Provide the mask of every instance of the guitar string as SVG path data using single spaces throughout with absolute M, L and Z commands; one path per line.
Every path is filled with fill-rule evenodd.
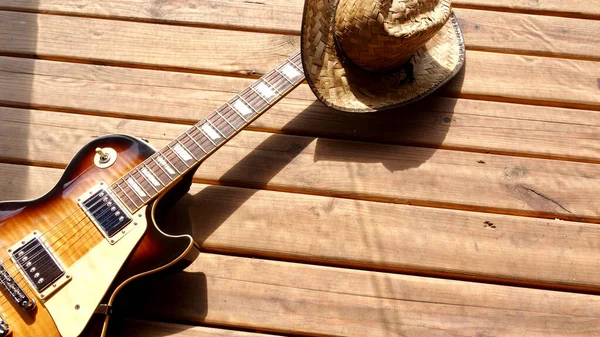
M 268 107 L 269 101 L 260 96 L 256 94 L 255 93 L 255 97 L 248 99 L 249 103 L 254 104 L 258 101 L 264 100 Z M 282 76 L 281 78 L 277 78 L 277 80 L 275 83 L 276 85 L 280 85 L 284 83 L 285 83 L 284 79 Z M 252 92 L 251 90 L 251 86 L 242 91 L 242 93 L 247 91 Z M 264 76 L 265 80 L 266 79 L 270 76 L 268 75 L 273 75 L 273 72 L 270 73 Z M 57 233 L 61 230 L 69 224 L 65 224 L 61 229 L 57 230 Z M 145 202 L 142 198 L 138 198 L 144 203 Z M 92 207 L 98 203 L 100 201 L 97 201 Z M 61 239 L 59 237 L 55 242 Z M 295 57 L 291 57 L 292 60 Z M 123 178 L 120 178 L 120 180 L 123 180 Z M 130 171 L 130 172 L 134 170 L 135 168 Z M 47 232 L 51 230 L 49 228 L 49 230 Z M 66 233 L 62 235 L 66 235 Z M 212 114 L 216 115 L 215 113 Z M 135 203 L 134 206 L 136 206 Z M 73 212 L 74 213 L 77 211 Z M 297 54 L 296 56 L 298 56 Z M 54 233 L 53 235 L 55 235 Z M 210 119 L 210 116 L 209 117 Z M 207 119 L 208 121 L 208 118 Z M 142 163 L 143 165 L 143 162 Z M 137 169 L 137 166 L 136 167 Z M 62 239 L 62 236 L 61 237 Z
M 61 227 L 57 229 L 52 235 L 46 237 L 46 234 L 52 229 L 56 228 L 60 222 L 55 225 L 41 235 L 39 235 L 43 239 L 39 241 L 43 244 L 47 244 L 56 252 L 66 244 L 66 242 L 57 247 L 52 247 L 52 244 L 54 244 L 71 232 L 66 232 L 59 237 L 54 240 L 54 243 L 48 244 L 49 240 L 54 236 L 58 234 L 69 225 L 73 223 L 73 221 L 78 221 L 72 226 L 71 230 L 80 224 L 84 220 L 89 218 L 85 212 L 81 208 L 77 208 L 61 221 L 64 221 L 75 214 L 79 212 L 76 217 L 83 215 L 86 217 L 78 220 L 76 218 L 66 223 Z M 2 264 L 6 271 L 19 272 L 19 268 L 24 268 L 18 266 L 13 260 L 9 258 L 9 260 L 5 260 L 5 262 L 11 262 L 12 266 L 7 267 L 5 263 Z M 33 261 L 34 258 L 45 252 L 43 249 L 35 255 L 27 258 L 33 265 L 40 261 L 39 259 L 34 262 Z M 23 254 L 25 256 L 37 248 L 34 247 L 29 250 Z M 42 267 L 55 265 L 52 263 L 46 263 L 41 265 Z M 92 207 L 96 205 L 101 201 L 97 201 L 89 207 Z M 74 232 L 73 236 L 77 234 L 78 230 Z M 48 267 L 43 270 L 44 271 L 48 269 Z M 104 211 L 100 216 L 105 213 Z M 44 257 L 42 256 L 40 259 Z M 21 273 L 17 273 L 18 275 Z
M 257 102 L 255 101 L 265 100 L 266 104 L 267 103 L 269 102 L 263 98 L 256 95 L 256 96 L 251 99 L 253 100 L 249 101 L 250 104 Z M 58 229 L 55 234 L 47 238 L 46 242 L 48 242 L 49 238 L 59 233 L 62 229 L 68 225 L 69 224 L 65 224 L 62 228 Z M 67 232 L 57 239 L 56 238 L 55 243 L 69 233 Z M 278 81 L 274 84 L 283 84 L 279 82 L 283 82 L 282 79 L 278 79 Z M 56 250 L 56 251 L 66 244 L 66 242 L 62 245 L 54 249 Z M 250 88 L 250 86 L 243 91 L 244 92 Z M 82 213 L 78 215 L 86 215 L 86 214 L 82 212 Z M 139 198 L 141 199 L 143 203 L 143 199 Z M 76 240 L 76 242 L 74 244 L 78 242 Z M 75 213 L 76 211 L 72 212 Z M 85 220 L 85 217 L 84 219 L 81 220 Z M 58 254 L 61 255 L 63 254 Z M 17 268 L 16 266 L 15 269 Z M 48 268 L 44 269 L 45 270 Z
M 24 281 L 24 276 L 21 275 L 21 278 L 16 282 L 20 281 L 22 282 L 27 286 L 22 288 L 28 288 L 32 293 L 33 291 L 33 290 L 30 284 L 26 281 Z M 5 305 L 3 304 L 9 303 L 9 299 L 5 297 L 5 301 L 1 302 L 0 305 Z M 84 232 L 83 236 L 89 232 L 92 228 L 94 226 L 89 226 L 89 228 Z M 5 318 L 11 317 L 12 315 L 8 314 L 10 315 L 5 315 Z M 71 252 L 71 253 L 68 257 L 72 256 L 75 252 Z M 89 237 L 85 240 L 89 240 L 90 239 Z M 19 313 L 15 311 L 17 310 L 14 311 L 17 313 Z M 5 312 L 4 309 L 3 312 Z M 77 241 L 74 243 L 75 244 Z
M 50 228 L 39 236 L 41 240 L 39 241 L 42 243 L 47 243 L 50 238 L 59 233 L 71 223 L 77 220 L 71 220 L 59 228 L 57 228 L 58 225 L 65 221 L 79 211 L 84 212 L 81 208 L 77 208 L 62 220 Z M 8 258 L 0 263 L 6 270 L 6 262 L 13 262 L 12 258 Z M 37 248 L 32 248 L 22 254 L 25 255 L 30 253 Z M 46 237 L 46 236 L 52 229 L 56 229 L 55 233 L 51 235 Z M 41 252 L 31 257 L 31 259 L 38 256 Z M 59 240 L 59 237 L 55 242 Z M 96 202 L 94 205 L 98 204 Z M 75 216 L 82 215 L 80 214 Z M 17 257 L 13 257 L 16 259 Z M 44 240 L 46 241 L 41 241 Z
M 25 280 L 25 275 L 20 271 L 18 266 L 16 265 L 14 261 L 10 260 L 8 261 L 12 264 L 9 266 L 4 266 L 7 272 L 11 271 L 13 272 L 17 272 L 15 277 L 11 275 L 12 278 L 17 282 Z M 56 251 L 66 244 L 68 240 L 78 233 L 80 231 L 75 231 L 71 237 L 66 240 L 64 244 L 62 244 L 54 249 Z M 83 222 L 86 218 L 84 217 L 78 221 L 73 225 L 73 229 L 74 228 Z M 49 245 L 55 244 L 67 234 L 71 232 L 67 232 L 59 238 L 53 241 L 55 242 Z M 48 263 L 42 265 L 42 267 L 49 265 L 51 265 Z M 83 211 L 78 216 L 85 215 Z M 61 258 L 61 254 L 54 254 Z
M 77 226 L 81 223 L 87 219 L 89 220 L 89 218 L 86 213 L 82 210 L 81 209 L 77 209 L 58 223 L 50 228 L 39 237 L 45 238 L 44 237 L 45 235 L 53 229 L 59 224 L 67 219 L 77 212 L 78 210 L 82 212 L 76 216 L 84 215 L 84 218 L 77 222 L 73 227 Z M 260 101 L 261 99 L 265 101 L 267 103 L 267 107 L 270 105 L 268 101 L 261 96 L 257 94 L 254 95 L 257 97 L 251 98 L 253 99 L 247 103 L 251 103 L 249 104 L 255 103 L 255 101 Z M 59 249 L 66 245 L 69 240 L 82 230 L 76 230 L 71 237 L 67 239 L 64 243 L 54 249 L 55 253 Z M 69 223 L 65 223 L 61 228 L 57 229 L 55 233 L 48 237 L 44 243 L 47 243 L 51 237 L 57 234 L 65 228 Z M 89 226 L 89 228 L 76 240 L 75 241 L 71 246 L 73 246 L 84 237 L 94 226 Z M 277 80 L 275 83 L 271 83 L 270 82 L 271 86 L 276 85 L 281 85 L 285 83 L 283 76 L 280 75 L 281 78 L 277 78 Z M 55 243 L 57 242 L 70 232 L 67 232 L 60 237 L 53 242 Z M 0 262 L 5 268 L 7 271 L 12 268 L 11 267 L 7 268 L 3 265 L 8 261 L 6 260 L 2 262 Z M 21 276 L 19 280 L 15 279 L 17 278 L 12 278 L 18 281 L 23 281 L 24 279 L 24 275 L 20 274 L 18 274 Z M 247 87 L 241 92 L 244 92 L 248 90 L 252 92 L 251 87 Z M 18 271 L 18 267 L 13 263 L 12 269 L 13 267 L 15 271 Z M 266 76 L 262 77 L 266 79 L 269 75 L 273 75 L 273 72 L 269 72 L 271 73 L 264 75 Z M 73 251 L 72 251 L 67 258 L 71 256 L 77 252 Z M 60 257 L 64 254 L 62 253 L 58 254 L 55 254 Z M 89 224 L 93 225 L 90 220 Z M 144 202 L 143 199 L 140 198 L 141 201 Z M 46 263 L 46 265 L 50 265 L 50 263 Z M 133 170 L 133 169 L 129 171 L 130 172 L 134 171 Z M 283 64 L 280 66 L 279 67 L 283 67 Z M 30 252 L 34 249 L 32 249 L 28 252 Z M 11 262 L 13 261 L 11 260 L 7 260 Z M 50 267 L 48 267 L 43 270 L 45 270 Z M 8 301 L 6 301 L 2 303 L 6 303 Z M 295 55 L 298 56 L 299 54 Z M 265 109 L 260 109 L 263 110 Z
M 25 275 L 22 273 L 17 273 L 18 277 L 13 277 L 13 279 L 23 290 L 27 287 L 30 291 L 34 291 L 34 290 L 28 280 L 26 280 Z M 64 253 L 59 253 L 61 254 L 54 254 L 57 256 L 61 258 L 63 258 Z M 73 234 L 67 241 L 71 238 L 81 231 L 77 231 L 73 233 Z M 76 226 L 83 222 L 83 220 L 78 222 L 75 226 Z M 13 262 L 13 267 L 14 265 L 15 269 L 18 268 Z M 64 244 L 57 248 L 57 250 L 61 248 L 60 247 L 64 246 Z M 23 287 L 22 284 L 26 284 L 26 287 Z M 6 301 L 1 303 L 9 302 L 7 298 Z M 93 227 L 94 226 L 89 226 L 89 228 Z M 81 214 L 85 215 L 85 212 Z M 55 243 L 58 241 L 56 239 Z M 31 298 L 32 297 L 28 295 L 28 297 L 30 297 Z M 85 235 L 86 231 L 83 235 Z

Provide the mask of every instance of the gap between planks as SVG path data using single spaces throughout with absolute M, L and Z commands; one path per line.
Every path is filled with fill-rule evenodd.
M 39 55 L 64 60 L 95 62 L 102 64 L 108 62 L 127 65 L 146 64 L 153 66 L 162 66 L 156 57 L 146 58 L 146 62 L 136 62 L 141 56 L 136 53 L 136 49 L 147 48 L 159 56 L 165 53 L 160 44 L 168 35 L 181 36 L 187 40 L 220 39 L 222 43 L 230 43 L 233 49 L 237 48 L 230 35 L 237 35 L 238 40 L 254 39 L 259 46 L 277 45 L 277 51 L 285 48 L 286 44 L 298 42 L 296 37 L 229 30 L 218 30 L 206 28 L 190 29 L 183 27 L 159 27 L 138 22 L 115 22 L 111 25 L 103 20 L 88 18 L 67 17 L 42 14 L 36 15 L 17 12 L 0 12 L 4 22 L 3 30 L 7 31 L 3 52 L 15 55 Z M 594 42 L 598 39 L 591 31 L 600 29 L 600 21 L 555 19 L 526 15 L 511 17 L 491 12 L 466 10 L 459 13 L 459 21 L 463 30 L 467 49 L 499 52 L 520 55 L 539 55 L 571 59 L 598 60 L 598 48 Z M 205 45 L 200 42 L 195 42 L 186 46 L 194 52 L 189 52 L 185 49 L 179 49 L 180 58 L 187 59 L 196 54 L 201 55 L 203 49 L 212 48 L 210 44 Z M 75 25 L 87 28 L 76 33 L 68 33 L 69 28 Z M 19 25 L 20 21 L 38 25 L 34 32 L 29 31 L 31 27 Z M 155 39 L 157 43 L 149 46 L 143 44 L 144 39 Z M 130 49 L 130 60 L 119 55 Z M 183 67 L 173 64 L 163 64 L 175 68 L 194 68 L 189 66 Z M 94 44 L 77 50 L 76 46 L 90 43 Z M 62 48 L 58 45 L 70 43 L 71 49 Z M 145 31 L 157 37 L 149 38 L 143 35 Z M 170 44 L 169 49 L 177 50 L 177 45 Z M 127 31 L 129 35 L 120 34 L 115 31 Z M 110 26 L 118 25 L 112 33 Z M 103 41 L 110 38 L 112 43 Z M 35 37 L 37 41 L 28 41 Z M 239 54 L 244 51 L 236 50 Z M 95 45 L 102 45 L 101 49 Z M 12 41 L 18 38 L 18 42 Z
M 259 158 L 273 162 L 273 170 L 263 173 L 269 177 L 290 165 L 286 174 L 273 181 L 247 176 L 240 180 L 243 172 L 238 169 L 236 174 L 220 176 L 224 167 L 215 167 L 215 172 L 204 170 L 194 178 L 199 182 L 298 192 L 399 203 L 408 203 L 447 208 L 458 208 L 550 218 L 573 219 L 593 223 L 597 217 L 594 208 L 585 207 L 581 200 L 570 201 L 568 193 L 558 188 L 553 181 L 572 184 L 573 188 L 580 186 L 579 194 L 587 190 L 576 180 L 580 178 L 594 185 L 596 176 L 588 172 L 593 165 L 578 162 L 548 161 L 532 158 L 486 155 L 482 157 L 463 151 L 430 151 L 425 148 L 321 138 L 283 135 L 271 135 L 260 132 L 244 131 L 210 158 L 220 158 L 225 167 L 246 164 L 251 171 Z M 160 148 L 188 128 L 182 125 L 121 120 L 104 117 L 87 117 L 40 111 L 13 110 L 4 108 L 2 131 L 5 147 L 2 158 L 14 163 L 42 163 L 46 166 L 63 167 L 85 141 L 112 132 L 142 134 Z M 453 199 L 439 197 L 427 199 L 427 195 L 408 193 L 375 191 L 362 185 L 362 179 L 378 186 L 381 182 L 363 175 L 371 170 L 404 186 L 408 173 L 398 169 L 427 158 L 423 163 L 445 172 L 451 170 L 457 173 L 443 176 L 447 179 L 462 179 L 467 171 L 489 180 L 493 177 L 493 185 L 485 185 L 481 180 L 478 185 L 486 190 L 492 188 L 504 202 L 504 207 L 490 199 L 483 203 L 462 193 L 457 194 L 463 202 L 455 203 Z M 365 171 L 355 189 L 338 182 L 332 190 L 320 182 L 294 183 L 299 179 L 304 182 L 310 170 L 317 171 L 330 166 L 344 172 L 355 166 Z M 438 190 L 444 193 L 453 193 L 461 189 L 459 182 L 447 185 L 449 189 L 437 185 Z M 433 174 L 427 174 L 424 184 L 433 183 Z M 294 162 L 296 158 L 307 169 L 301 170 Z M 209 159 L 204 165 L 214 166 L 217 159 Z M 274 155 L 279 153 L 290 153 L 285 158 Z M 341 159 L 331 155 L 334 153 L 344 155 Z M 428 161 L 435 154 L 438 160 Z M 390 170 L 379 167 L 378 161 Z M 574 213 L 567 211 L 565 207 L 572 209 Z
M 404 336 L 437 336 L 442 329 L 447 336 L 474 336 L 482 333 L 506 336 L 545 336 L 552 334 L 563 336 L 587 335 L 598 330 L 597 298 L 593 296 L 435 279 L 306 265 L 265 260 L 203 254 L 184 272 L 169 277 L 153 278 L 124 294 L 122 305 L 114 307 L 125 312 L 136 312 L 141 317 L 153 317 L 249 328 L 285 333 L 291 331 L 301 334 L 375 336 L 388 336 L 392 333 Z M 179 289 L 180 297 L 157 289 Z M 149 298 L 148 293 L 157 294 Z M 134 310 L 138 304 L 141 310 Z
M 559 221 L 547 222 L 543 220 L 435 209 L 420 207 L 384 204 L 355 200 L 337 200 L 337 207 L 332 207 L 331 198 L 231 187 L 222 187 L 194 184 L 189 195 L 174 208 L 166 222 L 171 224 L 168 233 L 191 232 L 206 252 L 247 257 L 259 257 L 271 260 L 308 263 L 315 265 L 393 273 L 561 291 L 599 294 L 600 288 L 594 243 L 590 241 L 600 230 L 599 226 Z M 11 183 L 6 184 L 6 178 L 0 181 L 10 193 L 11 185 L 25 187 L 26 191 L 18 192 L 25 198 L 41 195 L 61 173 L 57 169 L 26 168 L 41 184 L 31 181 L 16 166 L 0 165 L 2 177 L 9 177 Z M 545 231 L 547 239 L 532 240 L 529 231 Z M 485 219 L 499 226 L 498 232 L 480 227 Z M 293 228 L 285 225 L 287 214 L 297 220 Z M 341 219 L 349 219 L 345 227 L 334 228 Z M 275 211 L 266 221 L 262 214 Z M 544 256 L 539 255 L 538 247 L 545 247 Z M 423 237 L 433 244 L 422 246 Z M 578 261 L 576 269 L 568 260 Z M 562 248 L 577 246 L 565 252 Z M 413 240 L 398 240 L 404 236 Z M 473 246 L 474 242 L 479 242 L 479 248 Z M 365 241 L 363 236 L 374 237 Z
M 162 7 L 158 4 L 142 4 L 142 6 L 152 6 L 152 8 L 145 8 L 134 10 L 128 9 L 127 1 L 121 2 L 121 9 L 102 9 L 98 7 L 81 5 L 81 1 L 63 1 L 53 4 L 54 1 L 14 2 L 3 0 L 0 4 L 0 10 L 8 11 L 45 14 L 120 21 L 153 23 L 202 28 L 222 29 L 285 35 L 299 35 L 303 6 L 303 0 L 281 2 L 273 1 L 269 4 L 261 3 L 253 7 L 246 3 L 247 8 L 242 9 L 242 20 L 232 21 L 225 19 L 225 23 L 214 19 L 210 13 L 214 12 L 215 2 L 223 7 L 223 2 L 209 1 L 193 8 L 186 8 L 186 12 L 174 6 L 170 8 L 175 14 L 167 12 L 166 18 L 155 7 Z M 561 8 L 562 4 L 555 0 L 550 4 L 542 3 L 535 6 L 529 2 L 521 5 L 517 4 L 512 5 L 494 0 L 454 0 L 453 7 L 459 9 L 467 9 L 514 14 L 522 14 L 591 20 L 600 19 L 600 11 L 594 11 L 592 6 L 587 3 L 570 1 L 571 6 Z M 247 13 L 258 13 L 260 7 L 265 5 L 276 11 L 283 7 L 288 6 L 291 12 L 278 13 L 279 24 L 275 18 L 272 27 L 266 25 L 254 25 L 244 24 L 245 16 L 253 18 L 257 16 Z M 189 19 L 188 16 L 196 18 L 195 13 L 202 19 Z M 105 6 L 116 7 L 107 1 Z M 139 3 L 135 3 L 135 7 L 139 7 Z M 162 5 L 168 8 L 168 3 Z M 293 16 L 288 15 L 293 12 Z
M 561 161 L 595 164 L 600 164 L 600 158 L 597 159 L 573 156 L 569 157 L 564 155 L 550 155 L 493 149 L 484 149 L 466 146 L 446 145 L 435 145 L 424 142 L 412 141 L 360 140 L 347 136 L 338 135 L 332 136 L 323 135 L 306 131 L 293 130 L 293 132 L 266 126 L 254 125 L 252 124 L 244 128 L 245 131 L 257 132 L 271 134 L 308 137 L 323 139 L 366 142 L 378 144 L 408 146 L 413 147 L 419 147 L 438 150 L 443 150 L 494 155 Z M 192 126 L 195 122 L 164 118 L 139 116 L 135 116 L 107 113 L 103 111 L 91 111 L 40 106 L 36 105 L 18 104 L 0 101 L 0 108 L 31 109 L 44 111 L 89 116 L 136 120 L 140 121 Z M 64 169 L 64 165 L 53 162 L 40 161 L 36 160 L 23 160 L 10 157 L 4 157 L 0 154 L 0 162 L 15 164 Z M 217 184 L 214 182 L 206 181 L 207 184 Z M 471 100 L 478 100 L 475 98 L 468 98 Z

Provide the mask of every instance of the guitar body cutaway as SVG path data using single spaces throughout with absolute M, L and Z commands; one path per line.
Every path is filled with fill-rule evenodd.
M 95 139 L 83 147 L 69 164 L 60 180 L 48 193 L 37 199 L 25 201 L 0 202 L 0 260 L 14 281 L 36 304 L 32 310 L 25 310 L 18 305 L 4 287 L 0 286 L 0 316 L 9 327 L 13 337 L 62 336 L 101 336 L 105 334 L 109 315 L 95 312 L 99 304 L 110 306 L 123 286 L 138 277 L 167 268 L 186 256 L 193 246 L 193 239 L 188 235 L 172 236 L 162 232 L 156 225 L 154 213 L 160 214 L 187 192 L 191 183 L 192 170 L 171 188 L 150 204 L 143 207 L 133 214 L 126 233 L 117 241 L 111 243 L 85 214 L 78 205 L 78 200 L 100 182 L 110 185 L 156 151 L 146 143 L 136 138 L 122 135 L 111 135 Z M 63 282 L 57 282 L 42 292 L 34 288 L 32 277 L 27 278 L 17 263 L 11 259 L 10 249 L 33 233 L 41 233 L 44 244 L 64 271 Z M 97 147 L 113 149 L 117 154 L 115 163 L 103 169 L 93 162 Z

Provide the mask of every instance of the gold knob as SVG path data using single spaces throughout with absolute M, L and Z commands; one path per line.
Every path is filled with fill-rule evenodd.
M 103 148 L 97 147 L 95 150 L 97 154 L 101 157 L 103 157 L 107 154 L 101 149 Z

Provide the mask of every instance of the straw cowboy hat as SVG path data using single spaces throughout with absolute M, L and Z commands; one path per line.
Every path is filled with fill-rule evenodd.
M 302 60 L 307 80 L 314 93 L 326 105 L 342 111 L 364 112 L 382 110 L 406 104 L 426 96 L 452 78 L 463 66 L 465 54 L 463 37 L 451 7 L 451 0 L 305 0 L 301 39 Z

